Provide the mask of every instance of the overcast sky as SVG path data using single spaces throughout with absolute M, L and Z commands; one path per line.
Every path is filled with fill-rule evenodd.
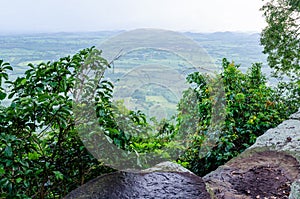
M 204 32 L 227 31 L 260 32 L 265 25 L 264 19 L 259 9 L 263 4 L 262 0 L 0 0 L 0 32 L 34 32 L 89 31 L 114 30 L 130 30 L 138 28 L 158 28 L 182 31 Z

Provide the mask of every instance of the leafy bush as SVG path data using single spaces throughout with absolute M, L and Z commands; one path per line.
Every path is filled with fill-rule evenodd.
M 277 95 L 276 91 L 267 85 L 265 76 L 261 73 L 261 64 L 257 63 L 252 65 L 244 75 L 238 68 L 239 66 L 229 62 L 223 58 L 223 72 L 219 74 L 217 79 L 221 79 L 225 88 L 226 104 L 226 117 L 222 129 L 215 146 L 209 151 L 200 157 L 199 155 L 203 149 L 203 144 L 207 137 L 211 133 L 208 128 L 211 120 L 211 109 L 213 100 L 209 94 L 210 87 L 205 83 L 209 81 L 208 77 L 198 73 L 191 74 L 188 78 L 188 82 L 197 86 L 187 91 L 179 106 L 180 113 L 178 118 L 179 122 L 187 120 L 195 115 L 200 116 L 199 126 L 194 134 L 191 144 L 186 152 L 178 161 L 187 164 L 189 169 L 199 175 L 204 175 L 220 166 L 243 151 L 255 142 L 256 138 L 261 135 L 269 128 L 274 127 L 287 118 L 289 114 L 296 110 L 296 107 L 290 107 Z M 189 107 L 185 107 L 192 93 L 197 96 L 198 101 L 197 104 L 193 104 Z M 189 111 L 185 109 L 193 109 Z
M 18 77 L 14 82 L 6 81 L 6 85 L 1 88 L 1 100 L 5 98 L 3 90 L 9 86 L 8 96 L 12 101 L 9 105 L 0 107 L 0 191 L 0 198 L 59 198 L 65 195 L 75 188 L 97 175 L 112 171 L 112 169 L 104 166 L 95 159 L 86 149 L 83 145 L 77 134 L 74 123 L 74 117 L 72 114 L 72 107 L 73 101 L 71 95 L 73 91 L 75 77 L 82 65 L 87 63 L 92 55 L 94 59 L 93 62 L 88 64 L 98 67 L 108 67 L 106 61 L 101 58 L 101 52 L 93 48 L 83 50 L 71 57 L 69 56 L 52 63 L 51 62 L 35 65 L 29 64 L 30 69 L 26 71 L 24 77 Z M 8 81 L 7 70 L 13 69 L 1 60 L 1 78 Z

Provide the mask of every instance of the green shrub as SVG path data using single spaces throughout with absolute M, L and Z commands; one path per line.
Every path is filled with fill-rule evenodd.
M 23 77 L 19 77 L 13 82 L 6 81 L 4 88 L 11 87 L 7 90 L 8 96 L 12 101 L 8 106 L 0 106 L 0 198 L 61 198 L 73 189 L 100 174 L 112 171 L 112 169 L 104 166 L 93 157 L 86 149 L 80 139 L 75 128 L 74 119 L 72 112 L 72 106 L 73 102 L 71 95 L 76 75 L 92 56 L 94 60 L 88 64 L 97 67 L 107 67 L 107 63 L 101 58 L 101 52 L 93 48 L 83 50 L 71 57 L 62 58 L 58 61 L 54 62 L 43 63 L 36 65 L 29 64 L 30 69 L 26 71 Z M 6 73 L 6 69 L 12 69 L 8 64 L 4 64 L 1 59 L 0 79 L 8 80 Z M 1 94 L 4 87 L 0 89 Z
M 226 117 L 220 135 L 212 149 L 200 157 L 199 155 L 203 149 L 203 144 L 210 132 L 208 128 L 210 124 L 211 117 L 212 99 L 208 92 L 210 88 L 207 84 L 209 78 L 199 73 L 190 74 L 188 78 L 189 83 L 197 85 L 196 87 L 187 91 L 179 106 L 180 113 L 178 119 L 180 123 L 186 123 L 188 119 L 197 116 L 201 118 L 199 122 L 197 130 L 194 134 L 191 144 L 186 152 L 179 160 L 185 163 L 189 169 L 199 175 L 204 175 L 220 166 L 243 151 L 255 142 L 256 138 L 261 135 L 270 128 L 274 127 L 287 118 L 289 114 L 296 110 L 296 107 L 291 107 L 287 104 L 277 95 L 276 91 L 267 85 L 266 79 L 261 70 L 261 64 L 256 63 L 252 65 L 244 75 L 238 68 L 239 66 L 224 59 L 223 62 L 223 72 L 218 75 L 218 78 L 222 80 L 223 85 L 225 89 L 226 103 Z M 198 100 L 197 104 L 186 107 L 188 99 L 192 92 L 195 94 Z M 186 108 L 194 109 L 188 112 Z

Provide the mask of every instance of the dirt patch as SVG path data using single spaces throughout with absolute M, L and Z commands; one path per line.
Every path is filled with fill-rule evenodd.
M 293 157 L 283 152 L 267 151 L 263 152 L 259 152 L 242 156 L 229 162 L 215 171 L 204 177 L 204 179 L 214 194 L 214 197 L 218 199 L 233 199 L 231 198 L 240 199 L 257 199 L 255 198 L 264 199 L 281 199 L 288 198 L 291 190 L 290 185 L 298 178 L 300 171 L 300 166 L 297 160 Z

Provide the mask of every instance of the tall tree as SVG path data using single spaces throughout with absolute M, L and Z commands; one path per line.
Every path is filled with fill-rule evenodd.
M 286 76 L 293 80 L 299 80 L 300 74 L 300 67 L 299 63 L 300 59 L 300 13 L 299 15 L 300 7 L 300 0 L 268 0 L 265 4 L 261 9 L 264 13 L 265 18 L 268 25 L 262 32 L 261 39 L 261 43 L 264 47 L 264 53 L 268 54 L 268 63 L 270 67 L 274 69 L 274 75 L 278 77 L 282 76 Z
M 263 11 L 267 24 L 267 25 L 262 32 L 261 37 L 261 43 L 264 48 L 264 53 L 268 55 L 268 64 L 273 70 L 273 76 L 279 79 L 278 91 L 285 96 L 286 105 L 290 111 L 290 113 L 295 111 L 300 105 L 300 33 L 300 0 L 262 0 L 267 2 L 265 4 L 261 9 Z

